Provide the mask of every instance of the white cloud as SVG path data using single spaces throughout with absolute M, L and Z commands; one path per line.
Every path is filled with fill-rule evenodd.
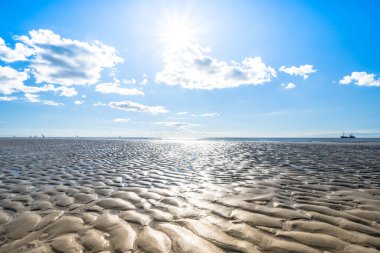
M 59 103 L 54 101 L 46 100 L 42 100 L 41 102 L 46 105 L 55 106 L 62 106 L 63 104 L 64 103 Z
M 134 78 L 130 79 L 123 79 L 122 82 L 128 85 L 133 85 L 137 84 L 142 85 L 146 85 L 148 82 L 148 75 L 144 73 L 142 76 L 143 79 L 140 81 L 139 82 L 135 79 Z
M 24 95 L 27 101 L 31 102 L 32 103 L 41 103 L 46 105 L 55 106 L 60 106 L 64 104 L 53 101 L 47 100 L 42 100 L 38 97 L 40 96 L 36 94 L 25 93 Z
M 154 124 L 161 125 L 171 127 L 179 128 L 180 129 L 185 129 L 193 127 L 200 126 L 199 124 L 196 124 L 184 122 L 179 122 L 172 121 L 168 122 L 157 122 Z
M 130 119 L 126 118 L 116 118 L 112 121 L 118 123 L 123 123 L 130 122 Z
M 218 113 L 204 113 L 206 114 L 201 114 L 198 116 L 203 117 L 218 117 L 221 115 Z
M 136 80 L 134 79 L 129 79 L 131 80 L 125 79 L 121 81 L 126 84 L 131 84 L 132 85 L 136 84 Z
M 41 87 L 35 86 L 26 86 L 24 85 L 18 88 L 15 92 L 19 91 L 27 93 L 35 93 L 49 91 L 56 91 L 56 89 L 54 85 L 46 84 L 48 85 L 39 86 Z
M 344 85 L 348 84 L 353 83 L 358 86 L 380 86 L 380 79 L 375 79 L 375 75 L 373 74 L 369 74 L 365 72 L 352 72 L 351 75 L 347 76 L 344 76 L 339 82 L 340 84 L 344 84 Z
M 282 86 L 286 89 L 293 89 L 297 86 L 295 84 L 290 82 L 291 83 L 285 84 L 286 83 L 282 84 L 280 85 Z
M 177 115 L 187 115 L 187 112 L 179 112 L 177 113 L 175 114 Z
M 272 77 L 276 77 L 276 71 L 271 67 L 265 65 L 260 57 L 246 58 L 240 63 L 233 61 L 229 63 L 215 59 L 205 54 L 211 50 L 197 45 L 177 50 L 167 50 L 164 54 L 164 69 L 156 74 L 155 82 L 170 85 L 179 85 L 184 88 L 193 89 L 201 89 L 210 90 L 220 88 L 228 88 L 237 87 L 243 85 L 259 85 L 271 81 Z
M 9 96 L 0 96 L 0 101 L 13 101 L 19 99 L 17 97 Z
M 120 82 L 118 79 L 114 79 L 114 81 L 110 83 L 102 83 L 97 85 L 95 90 L 98 92 L 106 94 L 111 94 L 113 93 L 123 95 L 144 95 L 144 92 L 135 88 L 125 88 L 121 87 Z
M 7 46 L 2 38 L 0 38 L 0 59 L 5 62 L 22 61 L 29 61 L 22 72 L 7 66 L 4 67 L 0 66 L 0 93 L 7 95 L 18 92 L 25 92 L 27 100 L 35 101 L 39 97 L 30 95 L 34 93 L 53 91 L 61 96 L 71 97 L 77 95 L 75 88 L 66 86 L 75 85 L 95 84 L 99 80 L 102 70 L 106 68 L 111 68 L 124 60 L 117 55 L 116 49 L 96 41 L 89 43 L 63 38 L 49 30 L 31 30 L 28 36 L 17 36 L 14 38 L 21 43 L 16 43 L 14 49 Z M 40 86 L 27 86 L 23 84 L 29 77 L 29 75 L 33 75 L 37 84 L 42 83 L 47 83 Z M 39 102 L 51 105 L 60 104 L 53 102 L 46 102 L 46 100 L 40 100 Z M 136 94 L 140 94 L 143 92 L 136 90 L 130 90 L 129 93 Z M 127 93 L 127 90 L 119 90 L 119 92 Z
M 100 102 L 97 102 L 93 103 L 94 108 L 95 107 L 102 106 L 107 106 L 107 104 L 105 103 Z
M 58 91 L 60 91 L 60 96 L 64 96 L 69 97 L 76 96 L 78 94 L 76 90 L 74 89 L 76 88 L 70 87 L 62 86 L 55 89 Z
M 105 68 L 111 68 L 117 64 L 123 62 L 123 59 L 118 56 L 115 49 L 100 42 L 96 41 L 90 43 L 63 38 L 59 35 L 49 30 L 33 30 L 29 32 L 29 36 L 17 36 L 16 38 L 34 50 L 35 54 L 29 66 L 36 80 L 36 83 L 48 83 L 68 86 L 73 85 L 87 85 L 97 83 L 101 75 L 101 71 Z
M 140 112 L 149 113 L 155 115 L 161 113 L 167 113 L 168 111 L 162 106 L 148 106 L 140 104 L 130 101 L 121 101 L 117 102 L 111 102 L 107 104 L 112 108 L 124 111 L 129 111 Z
M 75 101 L 74 102 L 75 105 L 80 105 L 84 103 L 84 101 L 79 100 L 77 100 Z
M 77 95 L 77 93 L 75 89 L 71 87 L 61 86 L 57 87 L 53 85 L 49 84 L 46 84 L 42 86 L 23 86 L 19 88 L 19 91 L 27 93 L 36 93 L 52 91 L 59 94 L 61 96 L 71 97 Z
M 4 61 L 5 62 L 26 61 L 28 60 L 28 57 L 34 54 L 34 50 L 26 46 L 22 43 L 16 43 L 14 49 L 9 48 L 5 43 L 5 42 L 0 36 L 0 60 Z
M 141 85 L 146 85 L 148 82 L 148 75 L 144 73 L 143 76 L 143 80 L 138 83 Z
M 300 65 L 299 67 L 293 66 L 289 67 L 281 66 L 279 69 L 279 71 L 281 71 L 290 75 L 303 76 L 304 79 L 307 79 L 309 76 L 309 74 L 314 73 L 318 70 L 314 69 L 313 70 L 313 65 Z
M 39 95 L 35 94 L 33 94 L 25 93 L 24 95 L 27 100 L 32 103 L 38 103 L 40 102 Z
M 207 118 L 215 117 L 219 117 L 220 115 L 219 113 L 213 112 L 211 113 L 196 114 L 194 113 L 189 115 L 192 117 L 202 117 L 206 118 L 209 117 Z M 177 113 L 177 115 L 184 115 L 189 113 L 185 112 L 185 114 L 179 113 L 181 114 Z
M 0 66 L 0 93 L 2 93 L 6 95 L 8 95 L 23 89 L 24 85 L 24 81 L 28 78 L 28 74 L 24 71 L 25 72 L 20 72 L 10 67 L 6 66 Z
M 31 93 L 35 93 L 52 91 L 60 94 L 60 96 L 65 96 L 69 97 L 77 95 L 76 89 L 63 86 L 57 87 L 50 84 L 46 84 L 42 86 L 28 86 L 24 85 L 24 81 L 28 79 L 28 74 L 24 71 L 25 72 L 20 72 L 10 67 L 6 66 L 4 67 L 0 66 L 0 93 L 7 95 L 18 92 Z

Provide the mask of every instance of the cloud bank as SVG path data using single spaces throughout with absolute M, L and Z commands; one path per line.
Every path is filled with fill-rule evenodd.
M 19 92 L 30 93 L 35 93 L 51 91 L 57 93 L 61 96 L 71 97 L 77 95 L 77 93 L 75 89 L 71 87 L 62 86 L 58 87 L 50 84 L 46 84 L 42 86 L 27 86 L 23 83 L 30 77 L 27 71 L 18 71 L 12 67 L 6 66 L 0 66 L 0 93 L 8 95 Z
M 41 100 L 39 96 L 40 95 L 35 94 L 25 93 L 24 96 L 26 100 L 32 103 L 41 103 L 45 105 L 56 106 L 61 106 L 64 104 L 49 100 Z
M 240 63 L 235 61 L 227 62 L 218 60 L 207 55 L 211 51 L 199 45 L 192 46 L 176 50 L 167 50 L 164 54 L 164 69 L 156 74 L 155 82 L 168 85 L 179 85 L 184 88 L 191 89 L 199 89 L 208 90 L 237 87 L 243 85 L 258 85 L 271 81 L 273 77 L 276 77 L 276 71 L 271 67 L 265 64 L 260 57 L 246 58 Z
M 109 68 L 113 67 L 117 64 L 123 62 L 122 58 L 118 56 L 115 49 L 100 42 L 96 41 L 90 43 L 64 38 L 57 34 L 49 30 L 33 30 L 29 32 L 29 36 L 17 36 L 16 38 L 34 51 L 34 55 L 30 62 L 30 69 L 36 80 L 36 83 L 46 83 L 63 85 L 67 86 L 74 85 L 84 85 L 95 84 L 99 79 L 101 75 L 101 71 L 105 68 Z
M 154 123 L 157 125 L 161 125 L 169 127 L 172 127 L 180 129 L 186 129 L 198 126 L 201 126 L 198 124 L 196 124 L 184 122 L 179 122 L 171 121 L 169 122 L 158 122 Z
M 366 72 L 352 72 L 351 75 L 344 76 L 339 82 L 341 84 L 346 85 L 352 83 L 358 86 L 380 86 L 380 79 L 376 79 L 374 74 L 369 74 Z
M 8 63 L 18 61 L 27 61 L 29 56 L 33 55 L 34 54 L 34 50 L 33 49 L 28 47 L 22 43 L 16 43 L 14 49 L 11 48 L 6 45 L 4 40 L 0 37 L 0 60 L 1 60 Z
M 16 70 L 13 68 L 6 66 L 0 66 L 0 93 L 7 95 L 9 95 L 18 91 L 23 90 L 24 86 L 24 81 L 29 78 L 27 72 L 20 72 Z
M 301 76 L 303 76 L 304 79 L 307 79 L 311 73 L 315 73 L 317 70 L 313 68 L 313 65 L 300 65 L 299 67 L 293 66 L 289 67 L 281 66 L 279 69 L 279 71 L 286 73 L 290 75 Z
M 11 96 L 0 96 L 0 101 L 13 101 L 19 99 L 17 97 Z
M 103 83 L 96 85 L 95 91 L 106 94 L 110 94 L 129 95 L 144 95 L 144 92 L 135 88 L 127 88 L 121 87 L 120 81 L 118 79 L 114 79 L 114 81 L 109 83 Z
M 150 106 L 144 105 L 130 101 L 121 101 L 117 102 L 112 102 L 108 103 L 108 106 L 114 109 L 130 112 L 130 111 L 137 112 L 149 113 L 150 114 L 155 115 L 169 112 L 162 106 Z
M 69 87 L 76 85 L 91 85 L 96 84 L 100 80 L 102 71 L 107 68 L 113 69 L 116 64 L 123 62 L 122 58 L 118 56 L 117 51 L 113 48 L 98 41 L 86 42 L 64 38 L 50 30 L 39 29 L 30 31 L 27 35 L 13 37 L 17 42 L 13 48 L 9 47 L 1 37 L 0 40 L 0 61 L 7 64 L 15 62 L 23 61 L 22 68 L 17 70 L 10 66 L 0 66 L 0 94 L 8 95 L 19 92 L 23 92 L 27 101 L 34 102 L 38 100 L 36 95 L 31 95 L 40 92 L 53 92 L 61 96 L 72 97 L 78 94 L 74 87 Z M 120 87 L 115 83 L 99 85 L 99 90 L 110 93 L 133 94 L 135 95 L 143 93 L 136 89 L 126 90 Z M 25 85 L 26 80 L 31 80 L 40 86 L 35 86 Z M 55 105 L 45 100 L 39 100 L 44 104 Z

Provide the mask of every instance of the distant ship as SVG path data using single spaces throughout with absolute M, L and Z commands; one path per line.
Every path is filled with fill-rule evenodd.
M 343 134 L 339 137 L 342 138 L 356 138 L 351 132 L 349 135 L 345 135 L 344 131 Z

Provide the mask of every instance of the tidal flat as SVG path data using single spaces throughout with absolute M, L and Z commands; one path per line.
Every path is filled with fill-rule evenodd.
M 203 253 L 226 252 L 279 252 L 319 253 L 336 252 L 351 253 L 380 252 L 380 143 L 311 143 L 273 142 L 145 140 L 67 139 L 0 139 L 0 253 L 10 252 L 62 252 L 66 253 L 89 252 L 176 252 Z

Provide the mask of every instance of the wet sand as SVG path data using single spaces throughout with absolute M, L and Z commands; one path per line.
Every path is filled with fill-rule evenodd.
M 297 252 L 301 253 L 336 252 L 380 252 L 380 144 L 338 144 L 195 141 L 182 142 L 178 141 L 84 140 L 54 140 L 44 139 L 34 140 L 2 139 L 0 145 L 0 252 L 206 252 Z

